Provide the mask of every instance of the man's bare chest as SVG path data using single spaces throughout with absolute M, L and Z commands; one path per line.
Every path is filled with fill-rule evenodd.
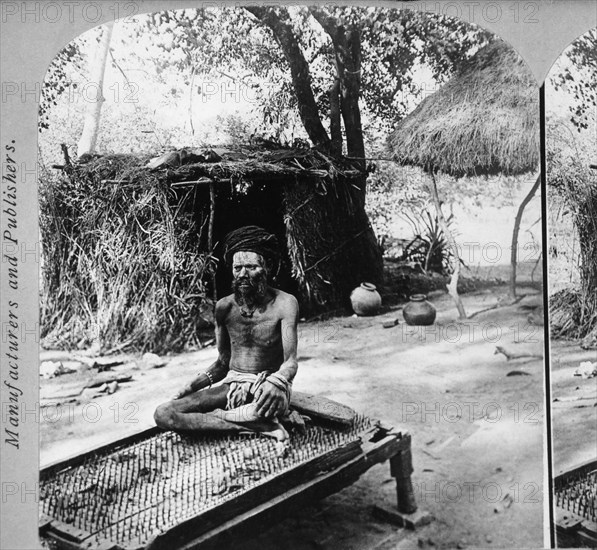
M 281 341 L 281 321 L 276 318 L 258 316 L 255 318 L 245 319 L 240 317 L 232 320 L 227 326 L 231 341 L 232 346 L 267 348 L 279 347 Z

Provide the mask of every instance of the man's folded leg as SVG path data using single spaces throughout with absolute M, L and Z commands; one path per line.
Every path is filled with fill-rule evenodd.
M 239 426 L 224 419 L 213 411 L 225 407 L 228 387 L 225 383 L 216 387 L 200 390 L 182 398 L 169 401 L 158 406 L 154 414 L 154 420 L 159 427 L 176 431 L 193 432 L 214 431 L 238 433 L 242 431 Z

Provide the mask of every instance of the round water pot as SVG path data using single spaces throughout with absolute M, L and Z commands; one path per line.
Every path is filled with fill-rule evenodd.
M 378 314 L 382 302 L 381 297 L 376 288 L 376 286 L 370 283 L 365 282 L 353 290 L 350 296 L 352 307 L 355 313 L 360 316 L 368 316 Z
M 403 311 L 403 316 L 406 323 L 412 326 L 421 326 L 432 325 L 436 318 L 436 309 L 431 303 L 426 300 L 426 295 L 422 294 L 416 294 L 412 296 L 411 295 L 409 303 L 404 306 Z

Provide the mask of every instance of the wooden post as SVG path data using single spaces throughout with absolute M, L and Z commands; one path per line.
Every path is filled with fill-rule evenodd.
M 411 475 L 413 471 L 410 447 L 407 449 L 399 452 L 390 459 L 390 470 L 392 477 L 396 478 L 397 502 L 397 507 L 399 512 L 408 514 L 412 514 L 417 510 L 417 506 L 411 480 Z
M 453 235 L 449 228 L 448 223 L 443 213 L 440 200 L 435 176 L 433 167 L 429 169 L 431 177 L 432 185 L 430 186 L 432 198 L 436 208 L 439 223 L 441 228 L 452 251 L 453 256 L 454 268 L 449 284 L 447 285 L 448 291 L 455 303 L 459 314 L 459 319 L 463 320 L 467 318 L 464 306 L 458 292 L 457 288 L 460 271 L 460 257 L 457 245 Z

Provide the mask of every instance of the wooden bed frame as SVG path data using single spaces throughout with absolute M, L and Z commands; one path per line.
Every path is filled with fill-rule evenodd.
M 274 520 L 281 519 L 292 511 L 339 491 L 352 484 L 373 465 L 389 460 L 391 476 L 396 480 L 397 505 L 395 509 L 381 506 L 376 507 L 377 514 L 399 525 L 411 528 L 427 523 L 430 519 L 426 514 L 418 513 L 411 481 L 412 467 L 410 434 L 397 432 L 376 423 L 356 441 L 343 444 L 328 452 L 279 473 L 233 498 L 180 523 L 155 537 L 143 546 L 103 542 L 99 545 L 91 541 L 91 534 L 54 518 L 45 516 L 40 519 L 39 530 L 41 536 L 53 540 L 59 548 L 70 550 L 171 550 L 176 549 L 185 550 L 230 547 L 238 537 L 256 532 Z M 47 479 L 62 470 L 82 464 L 87 459 L 101 453 L 117 451 L 161 432 L 159 428 L 152 428 L 66 460 L 49 465 L 41 471 L 41 479 Z M 319 399 L 318 411 L 330 411 L 330 406 L 322 407 Z

